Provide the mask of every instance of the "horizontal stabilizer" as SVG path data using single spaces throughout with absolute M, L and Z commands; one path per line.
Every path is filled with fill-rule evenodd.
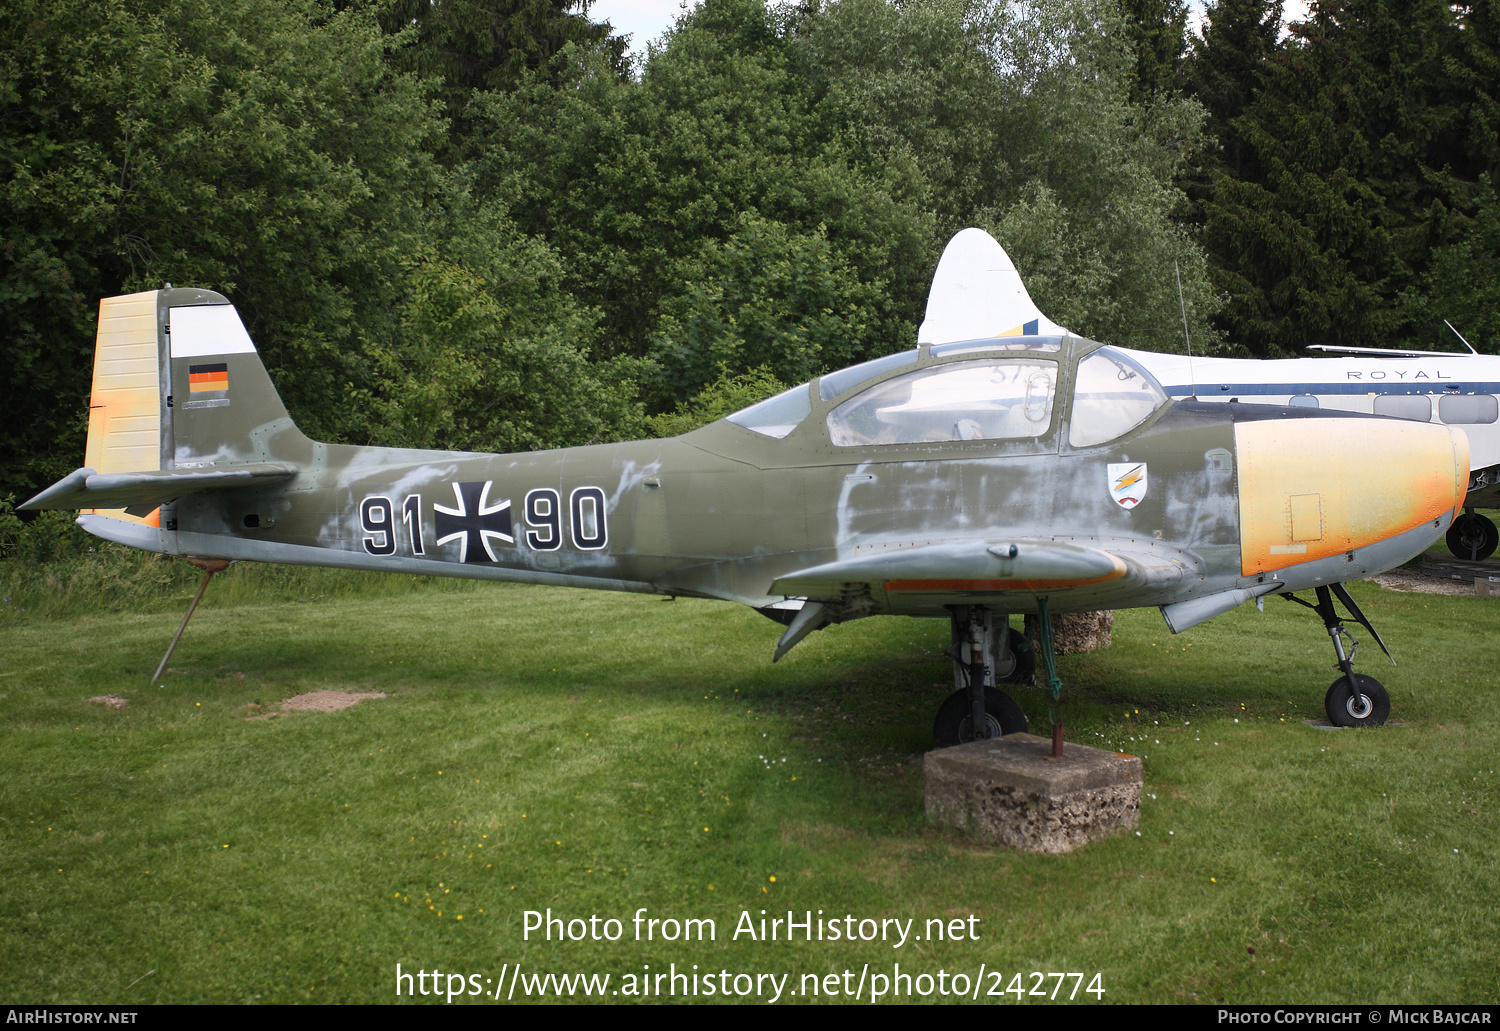
M 297 473 L 296 466 L 280 463 L 250 463 L 206 468 L 139 471 L 101 474 L 90 468 L 79 468 L 19 507 L 23 509 L 107 509 L 155 507 L 195 492 L 269 485 L 290 479 Z
M 1101 584 L 1124 577 L 1129 570 L 1124 560 L 1106 551 L 1051 540 L 979 541 L 911 546 L 868 546 L 854 556 L 780 577 L 772 584 L 771 593 L 819 599 L 838 599 L 860 585 L 881 583 L 886 591 L 950 592 L 1035 591 Z

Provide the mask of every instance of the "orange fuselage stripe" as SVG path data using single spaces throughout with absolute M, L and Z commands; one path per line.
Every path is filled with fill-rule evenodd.
M 1080 579 L 921 579 L 887 581 L 884 588 L 888 591 L 986 591 L 1054 589 L 1095 585 L 1115 580 L 1124 575 L 1124 570 L 1119 570 L 1095 577 Z

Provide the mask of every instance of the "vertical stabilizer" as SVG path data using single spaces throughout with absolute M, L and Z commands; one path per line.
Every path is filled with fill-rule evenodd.
M 234 306 L 216 293 L 173 290 L 164 297 L 170 357 L 172 467 L 181 469 L 269 460 L 274 452 L 297 461 L 309 445 L 290 419 Z
M 168 530 L 174 529 L 172 511 L 158 507 L 193 491 L 237 484 L 288 478 L 316 447 L 293 425 L 234 306 L 212 290 L 167 289 L 104 299 L 100 305 L 84 467 L 21 506 L 36 508 L 78 507 L 85 513 Z M 124 509 L 87 507 L 90 501 L 130 502 Z
M 932 344 L 985 338 L 1064 335 L 1069 332 L 1043 315 L 1032 301 L 1016 268 L 1000 244 L 984 230 L 969 227 L 953 237 L 942 255 L 931 286 L 925 318 L 918 335 L 918 342 Z

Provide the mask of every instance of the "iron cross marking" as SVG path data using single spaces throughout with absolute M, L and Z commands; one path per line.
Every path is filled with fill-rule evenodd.
M 509 499 L 493 504 L 488 503 L 488 493 L 494 481 L 453 483 L 457 504 L 456 509 L 434 504 L 434 524 L 438 546 L 455 539 L 460 541 L 459 558 L 464 563 L 498 562 L 490 541 L 497 539 L 513 545 L 512 525 Z

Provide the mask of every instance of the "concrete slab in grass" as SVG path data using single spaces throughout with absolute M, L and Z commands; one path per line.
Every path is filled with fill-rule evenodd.
M 1024 733 L 930 751 L 924 762 L 926 812 L 929 820 L 1004 846 L 1041 853 L 1060 854 L 1119 830 L 1134 828 L 1138 823 L 1142 774 L 1141 758 L 1066 742 L 1061 758 L 1051 758 L 1051 741 Z

